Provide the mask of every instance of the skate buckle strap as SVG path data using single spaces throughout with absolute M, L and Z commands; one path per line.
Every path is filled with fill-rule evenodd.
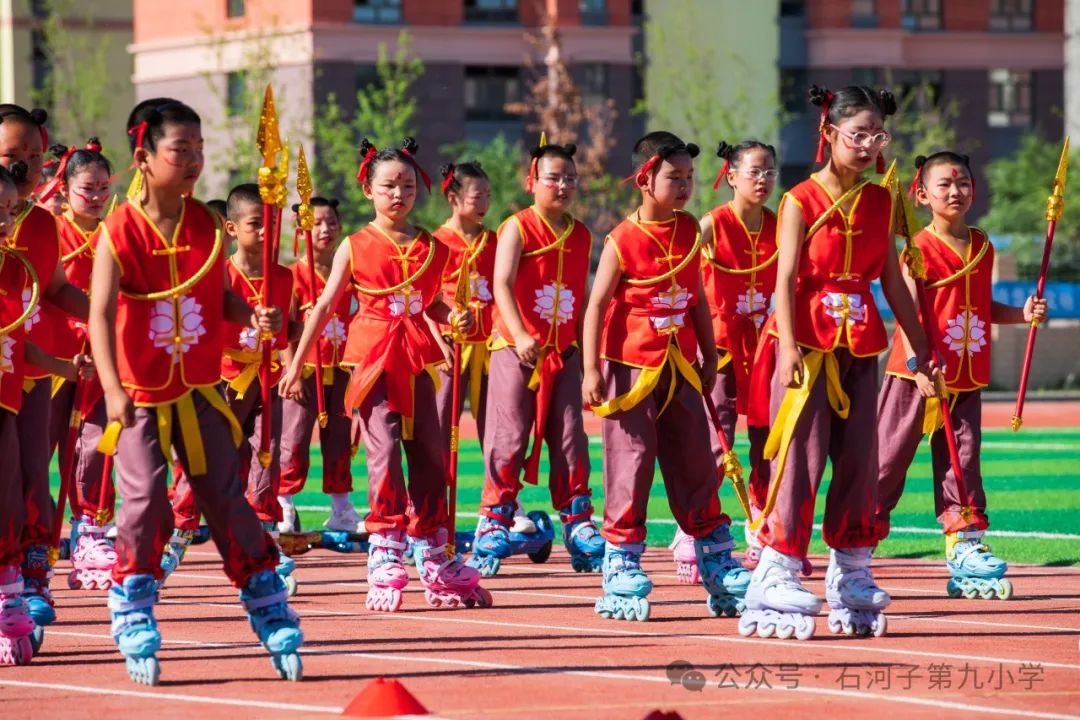
M 286 604 L 288 595 L 285 588 L 265 596 L 241 600 L 246 610 L 250 611 L 260 609 L 277 604 Z
M 482 514 L 483 517 L 497 522 L 501 520 L 507 525 L 512 523 L 515 511 L 515 506 L 511 503 L 504 503 L 499 505 L 487 506 Z
M 962 530 L 954 533 L 955 537 L 960 540 L 978 540 L 985 534 L 985 530 Z
M 110 593 L 108 597 L 108 606 L 110 610 L 118 612 L 125 612 L 143 609 L 147 607 L 151 607 L 157 602 L 158 596 L 156 592 L 151 595 L 132 600 L 120 597 L 115 593 Z
M 590 531 L 590 538 L 599 532 L 594 522 L 590 519 L 589 521 L 580 523 L 573 527 L 570 533 L 570 537 L 573 539 L 578 539 L 581 534 L 586 531 Z
M 394 540 L 389 536 L 383 535 L 379 533 L 371 533 L 368 538 L 369 546 L 401 551 L 407 549 L 409 543 Z
M 703 555 L 709 555 L 726 551 L 732 551 L 735 547 L 735 540 L 730 538 L 728 540 L 721 542 L 701 542 L 700 546 Z
M 178 530 L 173 533 L 168 542 L 169 544 L 182 545 L 189 545 L 194 537 L 196 531 L 182 530 Z
M 11 583 L 0 585 L 0 596 L 17 596 L 22 594 L 24 590 L 24 581 L 20 576 L 17 580 Z
M 485 516 L 482 518 L 488 522 L 481 522 L 478 526 L 477 531 L 477 535 L 480 536 L 495 532 L 502 532 L 509 533 L 509 525 L 505 525 L 494 519 L 489 516 Z
M 834 555 L 839 566 L 845 569 L 858 569 L 870 567 L 872 562 L 872 556 L 868 553 L 864 556 L 842 550 L 835 550 Z
M 130 625 L 149 625 L 153 628 L 154 620 L 152 614 L 145 612 L 129 612 L 122 615 L 118 615 L 112 620 L 111 627 L 111 634 L 115 638 L 122 634 Z
M 593 513 L 593 507 L 590 502 L 587 502 L 581 512 L 575 513 L 571 513 L 560 509 L 560 519 L 564 524 L 568 524 L 583 520 L 590 520 Z

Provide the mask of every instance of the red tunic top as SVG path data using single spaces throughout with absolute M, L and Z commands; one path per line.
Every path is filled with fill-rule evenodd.
M 815 350 L 828 351 L 845 346 L 853 355 L 861 357 L 878 355 L 888 347 L 888 340 L 883 323 L 870 290 L 870 282 L 881 276 L 888 252 L 895 252 L 890 234 L 893 198 L 886 188 L 868 183 L 855 193 L 847 212 L 836 207 L 812 234 L 818 220 L 834 205 L 835 197 L 812 175 L 784 195 L 781 204 L 793 201 L 800 207 L 808 235 L 801 248 L 794 300 L 794 330 L 797 344 Z
M 601 345 L 602 356 L 606 359 L 637 367 L 652 368 L 662 366 L 666 361 L 670 344 L 674 342 L 685 359 L 692 364 L 697 357 L 698 343 L 689 310 L 699 302 L 700 252 L 698 225 L 693 215 L 679 211 L 671 222 L 643 223 L 633 218 L 626 219 L 613 229 L 607 240 L 613 244 L 623 272 L 606 312 Z
M 994 248 L 983 232 L 969 227 L 969 242 L 966 254 L 962 256 L 929 228 L 925 228 L 913 240 L 922 253 L 926 270 L 927 295 L 936 321 L 937 353 L 945 362 L 944 375 L 947 387 L 954 391 L 968 391 L 988 386 L 990 378 L 991 333 L 989 328 L 992 309 L 992 273 L 994 258 Z M 909 378 L 913 375 L 907 370 L 905 351 L 897 328 L 887 366 L 887 373 Z
M 17 413 L 21 406 L 25 368 L 25 335 L 23 323 L 0 335 L 0 408 Z M 24 308 L 22 291 L 31 287 L 25 268 L 9 251 L 0 252 L 0 332 L 23 316 Z
M 50 212 L 34 204 L 30 204 L 15 217 L 15 226 L 4 245 L 22 253 L 34 267 L 41 285 L 42 295 L 51 281 L 60 261 L 59 239 L 56 220 Z M 51 308 L 44 310 L 41 298 L 24 325 L 28 339 L 50 354 L 56 354 L 56 342 L 52 319 L 54 315 Z M 50 376 L 44 369 L 25 363 L 25 378 L 38 379 Z M 32 293 L 27 282 L 23 287 L 21 297 L 24 311 Z M 60 314 L 60 310 L 55 310 L 55 314 Z
M 166 239 L 135 201 L 122 205 L 103 222 L 101 238 L 113 253 L 120 269 L 116 322 L 117 364 L 122 383 L 137 405 L 158 405 L 172 402 L 194 387 L 215 385 L 219 380 L 223 343 L 224 258 L 221 249 L 221 234 L 216 215 L 203 204 L 188 197 L 184 202 L 174 236 Z M 170 292 L 199 275 L 200 279 L 182 293 Z M 164 297 L 146 298 L 149 293 L 161 293 Z
M 348 238 L 353 282 L 356 288 L 359 307 L 351 323 L 342 364 L 356 367 L 346 400 L 346 408 L 357 407 L 380 376 L 386 374 L 391 409 L 408 418 L 412 417 L 412 378 L 430 366 L 445 360 L 422 314 L 441 295 L 441 280 L 448 256 L 447 248 L 421 229 L 410 244 L 401 246 L 372 223 Z
M 517 222 L 523 241 L 522 253 L 513 291 L 525 329 L 545 348 L 553 348 L 560 354 L 578 340 L 577 318 L 584 303 L 589 268 L 592 238 L 588 228 L 567 215 L 567 229 L 559 236 L 537 211 L 531 207 L 517 213 L 505 222 Z M 494 328 L 506 343 L 513 345 L 513 338 L 497 312 Z
M 323 368 L 331 368 L 340 366 L 346 345 L 349 325 L 355 312 L 354 307 L 356 298 L 353 292 L 346 292 L 339 302 L 318 341 L 317 346 L 312 348 L 305 359 L 305 365 L 314 366 L 317 351 Z M 290 267 L 293 278 L 292 285 L 301 319 L 305 319 L 307 314 L 324 290 L 326 281 L 316 270 L 314 274 L 314 287 L 312 287 L 312 273 L 304 257 Z
M 94 255 L 99 236 L 99 228 L 88 234 L 64 214 L 56 219 L 59 234 L 61 259 L 65 273 L 70 283 L 85 293 L 89 294 Z M 50 316 L 49 320 L 56 333 L 54 350 L 57 357 L 65 360 L 69 360 L 84 350 L 87 337 L 85 323 L 81 322 L 50 305 L 47 309 Z
M 729 203 L 709 211 L 713 227 L 713 244 L 703 247 L 702 277 L 705 295 L 708 299 L 717 349 L 729 353 L 736 383 L 736 402 L 738 411 L 744 414 L 749 388 L 750 369 L 776 284 L 777 224 L 776 215 L 764 209 L 761 226 L 755 231 L 750 231 Z
M 272 266 L 271 300 L 268 304 L 263 302 L 263 278 L 249 278 L 230 260 L 225 263 L 230 289 L 253 307 L 260 304 L 280 308 L 283 316 L 282 329 L 274 336 L 272 348 L 276 353 L 288 346 L 288 318 L 293 292 L 293 277 L 288 268 L 279 264 Z M 262 345 L 259 341 L 257 330 L 249 325 L 243 325 L 225 320 L 224 329 L 224 353 L 221 359 L 221 378 L 226 381 L 233 381 L 253 365 L 257 368 L 262 364 Z M 281 374 L 280 362 L 274 362 L 268 382 L 276 383 Z
M 495 262 L 496 238 L 493 232 L 485 228 L 470 245 L 458 231 L 444 225 L 433 233 L 434 237 L 448 248 L 449 254 L 442 285 L 443 299 L 450 307 L 454 307 L 454 299 L 463 261 L 467 253 L 469 269 L 469 305 L 476 312 L 475 324 L 464 342 L 484 342 L 491 336 L 494 305 L 491 287 Z M 440 325 L 440 330 L 447 335 L 452 334 L 449 326 Z

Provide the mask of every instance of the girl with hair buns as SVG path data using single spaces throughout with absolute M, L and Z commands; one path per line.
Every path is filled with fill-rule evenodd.
M 770 486 L 759 518 L 758 538 L 764 547 L 746 595 L 747 607 L 738 628 L 745 635 L 810 638 L 821 600 L 801 585 L 799 574 L 812 534 L 815 498 L 828 460 L 833 472 L 825 509 L 823 536 L 831 551 L 826 580 L 830 632 L 882 635 L 887 627 L 882 612 L 891 598 L 874 583 L 870 567 L 875 538 L 874 513 L 878 471 L 876 445 L 877 357 L 889 343 L 869 285 L 880 277 L 885 296 L 916 351 L 919 373 L 930 377 L 929 354 L 915 309 L 902 278 L 893 244 L 892 199 L 888 190 L 861 177 L 870 167 L 882 167 L 881 149 L 891 140 L 883 121 L 897 110 L 892 94 L 852 85 L 834 92 L 813 86 L 810 101 L 821 108 L 818 160 L 823 160 L 826 144 L 832 150 L 824 167 L 784 195 L 779 208 L 779 252 L 774 313 L 755 365 L 754 389 L 771 391 L 769 399 L 753 397 L 751 408 L 769 407 L 771 427 L 763 455 L 770 461 Z
M 430 606 L 491 606 L 491 595 L 479 585 L 480 572 L 447 555 L 447 454 L 436 413 L 435 389 L 439 366 L 445 360 L 422 314 L 468 333 L 475 322 L 470 311 L 453 311 L 443 299 L 441 287 L 449 250 L 426 231 L 409 223 L 420 181 L 429 187 L 429 179 L 414 157 L 419 147 L 411 137 L 399 148 L 379 150 L 365 139 L 357 179 L 375 210 L 375 219 L 338 248 L 324 289 L 310 312 L 283 384 L 287 396 L 299 397 L 305 360 L 350 286 L 356 291 L 360 307 L 352 320 L 342 364 L 354 368 L 344 403 L 346 413 L 357 411 L 367 453 L 370 513 L 365 521 L 369 536 L 367 609 L 392 613 L 401 607 L 402 591 L 409 581 L 402 560 L 411 539 L 415 563 Z M 402 450 L 407 454 L 409 475 L 407 483 L 400 463 Z

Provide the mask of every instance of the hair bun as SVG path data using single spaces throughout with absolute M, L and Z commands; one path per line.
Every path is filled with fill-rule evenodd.
M 443 178 L 448 177 L 454 170 L 456 166 L 452 163 L 446 163 L 440 166 L 440 173 Z
M 59 158 L 66 154 L 68 149 L 65 145 L 58 143 L 51 145 L 48 149 L 48 151 L 58 158 Z
M 100 153 L 102 148 L 99 138 L 96 136 L 91 136 L 87 141 L 85 149 Z
M 416 154 L 419 150 L 419 145 L 413 136 L 406 136 L 402 143 L 401 149 L 411 154 Z
M 897 103 L 894 94 L 887 90 L 880 90 L 878 94 L 879 98 L 879 103 L 882 115 L 886 117 L 895 114 L 898 109 Z
M 18 183 L 24 182 L 27 178 L 29 168 L 26 162 L 22 161 L 17 161 L 8 166 L 8 169 L 13 179 Z
M 567 155 L 572 158 L 575 154 L 577 150 L 577 145 L 572 143 L 563 146 L 564 149 Z
M 924 155 L 919 155 L 914 159 L 914 164 L 917 169 L 921 169 L 924 166 L 928 159 L 928 157 Z
M 716 156 L 722 159 L 729 160 L 732 152 L 734 148 L 725 141 L 719 141 Z
M 809 102 L 814 105 L 820 107 L 826 106 L 830 102 L 832 95 L 831 91 L 824 87 L 816 85 L 811 85 L 808 92 Z
M 300 208 L 300 204 L 294 204 L 290 207 L 292 208 L 292 212 L 297 213 L 299 212 Z
M 366 154 L 370 150 L 375 148 L 374 144 L 365 136 L 361 141 L 359 148 L 361 154 Z
M 48 113 L 46 110 L 39 108 L 35 108 L 30 110 L 28 114 L 31 120 L 36 124 L 40 126 L 45 124 L 48 118 Z
M 538 159 L 542 156 L 544 152 L 544 148 L 541 146 L 535 146 L 530 149 L 529 154 L 532 159 Z
M 697 157 L 700 153 L 700 148 L 697 144 L 693 143 L 688 143 L 686 146 L 686 150 L 689 155 L 692 159 Z

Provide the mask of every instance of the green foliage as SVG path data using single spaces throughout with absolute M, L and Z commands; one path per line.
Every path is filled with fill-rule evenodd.
M 330 94 L 315 116 L 313 129 L 316 161 L 312 165 L 312 177 L 316 193 L 341 199 L 340 212 L 344 230 L 351 233 L 371 217 L 371 206 L 355 178 L 359 162 L 358 149 L 361 139 L 366 137 L 379 148 L 398 147 L 406 136 L 415 134 L 414 121 L 417 105 L 411 91 L 413 83 L 423 75 L 424 65 L 420 59 L 411 55 L 409 34 L 401 31 L 392 57 L 386 44 L 380 44 L 375 81 L 356 93 L 356 110 L 350 115 L 339 105 L 337 96 Z M 419 224 L 433 216 L 433 202 L 442 200 L 438 197 L 420 201 L 417 208 Z M 432 175 L 435 168 L 428 168 L 424 166 Z
M 990 162 L 986 169 L 992 201 L 988 213 L 981 218 L 979 224 L 987 232 L 1006 237 L 1009 241 L 1007 247 L 999 249 L 999 254 L 1004 252 L 1017 257 L 1018 277 L 1032 279 L 1038 276 L 1044 242 L 1046 201 L 1051 189 L 1061 151 L 1060 143 L 1048 141 L 1032 133 L 1023 138 L 1015 155 Z M 1064 217 L 1057 225 L 1050 268 L 1050 279 L 1061 281 L 1080 281 L 1080 193 L 1074 179 L 1072 186 L 1066 185 Z M 1070 171 L 1080 166 L 1080 156 L 1072 153 Z
M 959 118 L 959 105 L 955 99 L 934 102 L 932 85 L 925 83 L 902 93 L 897 91 L 898 107 L 897 113 L 886 121 L 893 138 L 884 151 L 887 161 L 896 160 L 902 183 L 910 181 L 915 171 L 914 163 L 917 156 L 930 154 L 946 149 L 961 152 L 971 152 L 974 148 L 968 147 L 958 139 L 955 123 Z M 886 86 L 892 86 L 891 73 L 886 72 Z

